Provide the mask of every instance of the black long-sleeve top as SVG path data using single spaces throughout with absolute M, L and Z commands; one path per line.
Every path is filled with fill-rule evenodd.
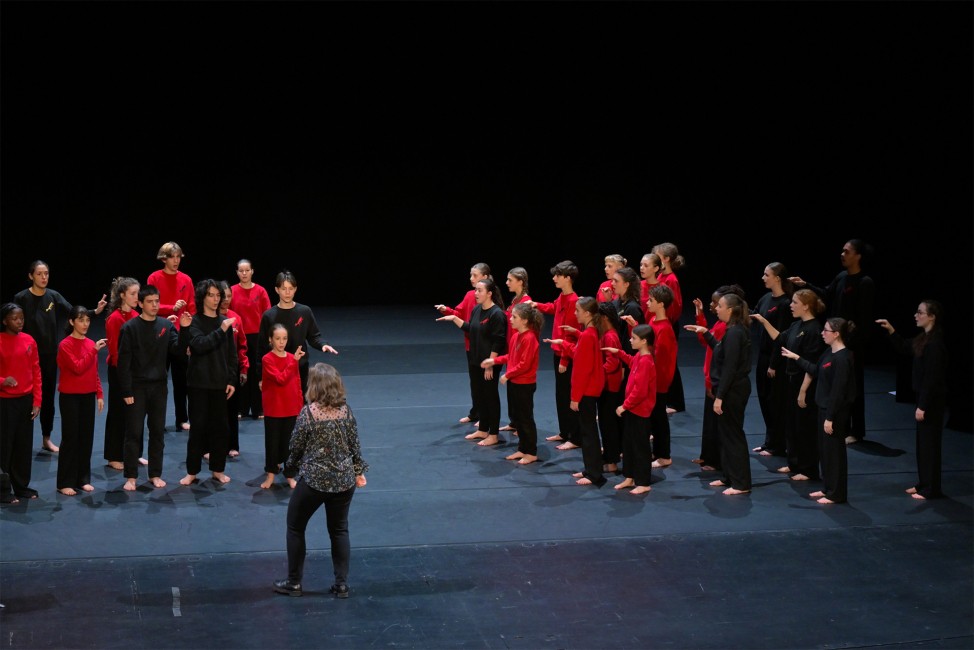
M 122 397 L 134 397 L 133 385 L 137 384 L 168 381 L 167 356 L 181 349 L 179 343 L 179 335 L 173 323 L 165 318 L 159 318 L 149 321 L 140 316 L 125 322 L 121 327 L 119 337 L 117 370 Z
M 180 348 L 190 348 L 190 353 L 187 371 L 187 387 L 224 390 L 229 385 L 235 385 L 238 379 L 238 364 L 232 328 L 222 329 L 221 324 L 227 318 L 223 315 L 209 316 L 198 313 L 193 315 L 192 322 L 189 326 L 181 329 L 179 335 Z
M 768 292 L 759 299 L 753 311 L 763 316 L 779 333 L 785 331 L 794 319 L 789 307 L 791 299 L 786 293 L 776 297 L 770 292 Z M 763 326 L 759 325 L 759 344 L 757 360 L 757 367 L 759 372 L 764 372 L 769 368 L 779 370 L 784 367 L 786 359 L 779 354 L 774 354 L 775 350 L 774 341 Z
M 637 324 L 645 324 L 645 316 L 641 307 L 637 301 L 631 301 L 621 302 L 621 298 L 617 297 L 612 301 L 620 318 L 625 315 L 631 315 Z M 630 336 L 632 328 L 624 321 L 622 321 L 620 326 L 617 330 L 621 345 L 621 349 L 631 356 L 636 352 L 631 347 Z
M 913 356 L 912 377 L 912 387 L 915 392 L 917 408 L 926 411 L 933 405 L 934 400 L 945 400 L 947 392 L 947 376 L 948 354 L 942 332 L 935 329 L 931 334 L 920 355 L 915 357 L 912 339 L 905 339 L 895 332 L 889 336 L 895 350 L 901 354 Z
M 462 323 L 461 329 L 469 334 L 472 358 L 478 362 L 488 358 L 493 351 L 498 355 L 504 354 L 506 350 L 507 321 L 505 312 L 494 304 L 485 311 L 481 305 L 477 305 L 472 311 L 470 320 Z
M 827 347 L 816 363 L 800 357 L 796 362 L 805 372 L 816 378 L 815 401 L 818 407 L 826 410 L 825 419 L 834 421 L 842 408 L 847 407 L 855 402 L 857 390 L 852 353 L 847 347 L 835 352 Z
M 281 309 L 277 304 L 264 312 L 261 317 L 258 338 L 258 350 L 260 359 L 271 350 L 270 341 L 273 325 L 280 323 L 284 325 L 288 332 L 288 340 L 285 350 L 293 354 L 300 345 L 306 354 L 299 360 L 299 365 L 305 366 L 309 365 L 310 351 L 308 343 L 314 349 L 320 351 L 327 343 L 322 336 L 312 310 L 307 306 L 300 303 L 294 303 L 294 307 L 290 309 Z
M 796 353 L 802 358 L 814 363 L 820 357 L 822 352 L 826 347 L 821 335 L 822 327 L 818 320 L 813 318 L 805 321 L 795 320 L 785 331 L 779 331 L 779 335 L 774 341 L 772 355 L 780 357 L 780 352 L 782 347 Z M 796 375 L 805 372 L 795 360 L 787 359 L 784 369 L 787 375 Z
M 840 317 L 854 322 L 857 328 L 849 337 L 849 341 L 844 341 L 847 346 L 858 349 L 867 344 L 872 330 L 876 327 L 873 317 L 876 293 L 874 280 L 862 272 L 850 275 L 847 271 L 841 271 L 824 289 L 806 282 L 807 287 L 814 291 L 825 301 L 828 317 Z
M 714 350 L 710 370 L 710 376 L 715 398 L 723 400 L 731 390 L 740 382 L 750 382 L 749 375 L 751 364 L 751 338 L 748 330 L 742 324 L 736 324 L 728 327 L 723 337 L 719 340 L 709 331 L 703 335 L 709 346 Z
M 38 352 L 43 355 L 56 355 L 60 341 L 64 338 L 64 331 L 72 306 L 59 292 L 48 288 L 43 296 L 36 296 L 28 288 L 16 294 L 13 301 L 24 310 L 24 323 L 23 332 L 31 335 L 35 340 L 38 346 Z

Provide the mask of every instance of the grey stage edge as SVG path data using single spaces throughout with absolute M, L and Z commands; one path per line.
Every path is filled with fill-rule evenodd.
M 503 460 L 517 440 L 487 449 L 462 438 L 472 428 L 458 424 L 470 401 L 461 333 L 451 323 L 436 323 L 432 306 L 316 309 L 319 324 L 340 355 L 312 354 L 311 361 L 329 361 L 343 371 L 360 428 L 370 484 L 356 493 L 351 510 L 351 599 L 338 601 L 327 593 L 332 580 L 323 513 L 311 522 L 303 599 L 273 594 L 270 582 L 285 575 L 284 524 L 289 491 L 284 486 L 262 491 L 263 423 L 241 421 L 241 456 L 227 465 L 233 482 L 221 487 L 208 480 L 183 488 L 186 433 L 174 431 L 170 412 L 163 489 L 122 492 L 122 474 L 104 466 L 102 452 L 104 413 L 97 418 L 93 460 L 94 493 L 68 498 L 55 491 L 56 457 L 37 452 L 32 482 L 41 498 L 0 509 L 0 638 L 5 648 L 647 648 L 971 648 L 973 639 L 972 434 L 947 429 L 944 436 L 944 499 L 920 502 L 903 494 L 915 478 L 913 406 L 895 402 L 893 368 L 867 368 L 868 440 L 849 448 L 850 502 L 823 508 L 805 496 L 816 484 L 797 483 L 774 471 L 782 461 L 752 455 L 753 493 L 727 498 L 706 484 L 714 477 L 689 461 L 699 453 L 702 401 L 702 349 L 693 335 L 680 336 L 680 362 L 689 410 L 671 417 L 674 465 L 654 472 L 653 491 L 640 498 L 613 490 L 614 476 L 603 489 L 574 486 L 569 473 L 580 468 L 579 451 L 561 452 L 541 441 L 540 462 L 525 467 Z M 542 436 L 556 432 L 550 351 L 544 349 L 534 408 Z M 765 430 L 753 395 L 746 414 L 750 446 L 761 444 Z

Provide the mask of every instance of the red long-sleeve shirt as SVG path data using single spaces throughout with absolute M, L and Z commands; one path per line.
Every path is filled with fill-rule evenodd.
M 95 347 L 95 342 L 88 338 L 76 338 L 69 335 L 62 340 L 58 347 L 57 362 L 59 372 L 58 390 L 65 394 L 82 394 L 95 393 L 97 399 L 103 399 L 104 395 L 98 369 L 98 352 Z
M 673 301 L 666 310 L 666 317 L 677 327 L 681 316 L 683 308 L 683 303 L 679 280 L 674 273 L 668 273 L 664 272 L 659 274 L 658 278 L 660 282 L 664 284 L 670 288 L 673 294 Z
M 177 313 L 174 309 L 174 304 L 181 299 L 187 303 L 184 309 L 188 309 L 190 314 L 196 314 L 195 291 L 192 279 L 185 273 L 178 271 L 174 274 L 169 274 L 160 269 L 150 274 L 147 281 L 147 285 L 152 285 L 158 288 L 160 293 L 160 307 L 157 315 L 164 318 Z M 178 319 L 173 323 L 178 331 L 179 327 Z
M 619 391 L 622 386 L 623 370 L 622 364 L 618 356 L 609 353 L 603 354 L 603 367 L 605 375 L 605 389 L 614 393 Z M 601 347 L 621 348 L 621 342 L 617 332 L 613 328 L 609 328 L 602 337 L 600 343 Z
M 107 362 L 109 366 L 117 367 L 118 359 L 118 347 L 121 328 L 124 323 L 139 316 L 139 313 L 133 309 L 126 312 L 116 308 L 106 319 L 106 337 L 108 340 L 108 353 Z
M 262 359 L 262 402 L 265 416 L 274 417 L 284 417 L 297 416 L 300 412 L 303 405 L 303 399 L 298 361 L 292 353 L 287 352 L 284 357 L 279 357 L 272 351 L 264 355 Z
M 667 320 L 657 320 L 654 315 L 650 322 L 655 334 L 654 357 L 657 373 L 657 392 L 662 393 L 668 392 L 675 373 L 677 360 L 677 343 L 673 325 Z
M 710 376 L 710 370 L 713 354 L 713 350 L 707 342 L 703 334 L 697 334 L 698 339 L 705 349 L 705 357 L 703 367 L 703 371 L 705 379 L 705 385 L 707 392 L 712 393 L 712 384 Z M 725 322 L 719 320 L 710 328 L 710 332 L 714 337 L 718 341 L 722 339 L 726 332 L 727 327 Z M 707 327 L 708 325 L 705 317 L 703 313 L 697 313 L 695 317 L 697 325 Z
M 241 316 L 232 309 L 228 309 L 225 317 L 237 319 L 232 327 L 234 340 L 236 345 L 237 358 L 238 362 L 238 374 L 249 374 L 249 360 L 247 356 L 248 350 L 246 334 L 243 326 Z
M 454 308 L 447 307 L 442 313 L 444 315 L 458 316 L 461 320 L 465 322 L 469 321 L 473 310 L 476 305 L 475 291 L 472 289 L 465 294 L 462 301 Z M 470 340 L 468 331 L 464 331 L 465 343 L 465 350 L 470 351 Z
M 239 283 L 231 287 L 231 296 L 230 308 L 240 316 L 244 334 L 258 334 L 262 314 L 272 306 L 268 293 L 265 288 L 255 283 L 250 289 L 242 287 Z
M 533 330 L 527 329 L 522 333 L 518 333 L 514 340 L 510 345 L 508 354 L 496 356 L 494 360 L 496 365 L 507 364 L 505 374 L 509 382 L 517 384 L 532 384 L 537 383 L 537 374 L 540 346 L 537 334 Z
M 536 308 L 544 314 L 553 314 L 552 338 L 567 340 L 576 338 L 574 334 L 570 334 L 561 330 L 561 325 L 568 325 L 580 330 L 580 325 L 575 314 L 575 307 L 579 296 L 573 292 L 568 294 L 563 293 L 559 295 L 555 301 L 547 303 L 536 303 Z M 570 355 L 562 350 L 562 345 L 552 345 L 552 349 L 556 356 L 561 357 L 561 365 L 567 367 Z
M 599 336 L 594 327 L 588 327 L 582 331 L 574 348 L 574 352 L 571 382 L 571 401 L 580 402 L 583 397 L 600 397 L 605 384 L 605 375 Z
M 0 333 L 0 398 L 16 398 L 33 394 L 33 406 L 40 408 L 42 401 L 42 388 L 38 348 L 35 340 L 28 334 L 21 332 L 15 335 L 4 331 Z M 1 385 L 11 375 L 17 382 L 17 386 L 7 386 Z
M 623 407 L 628 411 L 640 417 L 649 417 L 656 404 L 657 384 L 657 376 L 656 367 L 652 354 L 640 354 L 630 355 L 620 349 L 618 357 L 630 367 L 629 377 L 626 386 Z

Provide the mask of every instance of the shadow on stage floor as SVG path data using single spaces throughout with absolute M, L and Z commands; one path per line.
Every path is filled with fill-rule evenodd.
M 681 336 L 680 363 L 689 410 L 671 416 L 674 464 L 654 473 L 653 490 L 641 498 L 604 488 L 576 487 L 569 474 L 580 469 L 580 454 L 540 443 L 540 462 L 524 467 L 502 459 L 517 441 L 482 449 L 462 437 L 473 429 L 456 423 L 470 405 L 462 335 L 451 323 L 436 323 L 433 307 L 316 309 L 321 327 L 340 355 L 312 354 L 311 362 L 326 360 L 342 370 L 359 424 L 370 484 L 356 493 L 351 509 L 351 599 L 335 600 L 328 592 L 332 576 L 323 514 L 312 520 L 303 599 L 273 594 L 270 582 L 285 575 L 284 520 L 289 491 L 281 486 L 262 491 L 263 422 L 241 422 L 241 456 L 227 463 L 232 483 L 183 486 L 186 433 L 173 431 L 170 413 L 163 488 L 123 492 L 121 474 L 102 464 L 103 413 L 96 422 L 92 494 L 67 498 L 55 491 L 56 457 L 38 452 L 31 481 L 41 498 L 0 510 L 0 633 L 6 648 L 594 648 L 827 648 L 841 647 L 970 648 L 972 644 L 972 439 L 969 432 L 944 431 L 944 500 L 921 502 L 903 494 L 915 479 L 913 406 L 895 402 L 893 369 L 867 368 L 868 439 L 849 448 L 849 504 L 822 507 L 804 496 L 817 485 L 793 482 L 775 471 L 781 460 L 752 455 L 753 493 L 728 498 L 706 484 L 714 477 L 689 461 L 698 455 L 703 402 L 702 351 L 694 336 Z M 550 351 L 544 350 L 535 402 L 540 436 L 556 433 Z M 751 448 L 763 442 L 764 430 L 756 399 L 752 398 L 745 419 Z

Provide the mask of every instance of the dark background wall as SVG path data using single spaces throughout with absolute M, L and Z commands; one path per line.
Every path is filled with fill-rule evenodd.
M 602 279 L 603 255 L 620 252 L 634 264 L 659 241 L 677 242 L 689 264 L 680 274 L 687 300 L 736 281 L 757 299 L 764 265 L 780 260 L 794 273 L 823 284 L 840 270 L 838 253 L 847 238 L 864 237 L 879 253 L 868 268 L 880 287 L 879 313 L 912 334 L 912 311 L 924 296 L 945 301 L 951 317 L 951 349 L 959 355 L 953 383 L 971 394 L 972 166 L 971 3 L 644 3 L 3 3 L 2 9 L 0 259 L 4 300 L 27 285 L 26 266 L 39 257 L 52 265 L 52 285 L 72 301 L 93 305 L 117 274 L 144 278 L 159 266 L 154 255 L 162 242 L 176 239 L 188 253 L 182 268 L 196 280 L 209 276 L 232 280 L 236 259 L 252 258 L 259 282 L 271 288 L 275 272 L 287 267 L 299 277 L 298 301 L 314 305 L 455 303 L 464 295 L 470 264 L 487 261 L 498 277 L 517 264 L 529 269 L 532 295 L 547 300 L 555 295 L 547 269 L 566 257 L 581 267 L 580 293 L 591 293 Z

